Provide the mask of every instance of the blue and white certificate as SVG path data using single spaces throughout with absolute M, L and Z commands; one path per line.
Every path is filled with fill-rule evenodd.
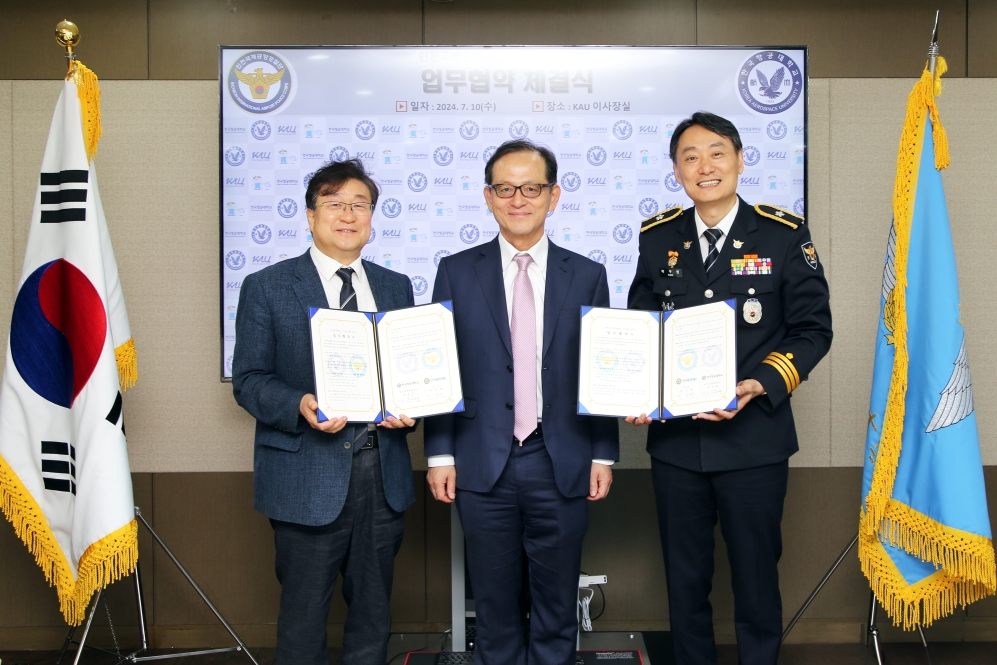
M 662 326 L 664 357 L 662 368 L 662 414 L 665 418 L 691 415 L 703 412 L 712 412 L 715 407 L 727 410 L 736 409 L 736 333 L 737 319 L 734 299 L 665 312 Z
M 383 418 L 380 382 L 377 370 L 377 343 L 372 313 L 329 309 L 311 309 L 310 328 L 312 345 L 316 400 L 319 404 L 318 417 L 319 422 L 346 416 L 349 422 L 380 422 Z

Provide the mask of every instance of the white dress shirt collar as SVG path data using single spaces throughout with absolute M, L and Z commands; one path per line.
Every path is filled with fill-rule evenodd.
M 517 254 L 526 253 L 530 255 L 535 263 L 542 273 L 546 273 L 547 262 L 549 250 L 549 242 L 546 232 L 536 244 L 524 252 L 519 252 L 501 233 L 497 236 L 501 255 L 501 266 L 504 271 L 514 259 Z
M 366 277 L 362 265 L 362 259 L 359 257 L 353 262 L 348 265 L 342 264 L 336 260 L 324 254 L 313 245 L 310 249 L 310 253 L 312 260 L 324 281 L 328 282 L 335 277 L 337 277 L 336 273 L 340 268 L 347 267 L 352 268 L 355 274 L 355 279 L 359 279 L 366 282 Z
M 735 219 L 740 205 L 740 200 L 737 199 L 734 206 L 721 220 L 714 228 L 720 229 L 723 233 L 723 238 L 727 237 Z M 694 213 L 697 231 L 697 236 L 702 237 L 708 227 L 700 216 L 698 209 L 694 209 Z

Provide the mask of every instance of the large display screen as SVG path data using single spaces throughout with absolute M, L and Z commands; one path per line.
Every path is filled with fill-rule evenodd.
M 363 258 L 409 276 L 417 303 L 429 302 L 439 259 L 496 238 L 498 228 L 483 202 L 484 166 L 495 147 L 509 139 L 525 137 L 548 146 L 557 154 L 561 200 L 546 224 L 551 241 L 606 265 L 613 307 L 624 307 L 635 269 L 640 221 L 668 207 L 691 204 L 673 175 L 668 149 L 674 125 L 700 109 L 730 118 L 741 134 L 745 166 L 737 191 L 750 203 L 764 202 L 806 215 L 807 55 L 805 47 L 248 47 L 220 48 L 220 195 L 223 379 L 230 377 L 239 291 L 245 275 L 306 252 L 311 242 L 303 200 L 309 175 L 329 161 L 360 157 L 382 188 Z

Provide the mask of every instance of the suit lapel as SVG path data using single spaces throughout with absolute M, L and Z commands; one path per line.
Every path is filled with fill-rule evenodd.
M 492 241 L 480 247 L 480 255 L 474 266 L 478 280 L 485 297 L 486 303 L 495 323 L 501 338 L 510 356 L 512 356 L 510 327 L 502 271 L 500 250 L 497 238 Z
M 390 283 L 383 279 L 383 273 L 378 269 L 379 267 L 365 260 L 362 263 L 367 281 L 370 286 L 375 302 L 378 311 L 386 311 L 395 308 L 395 294 Z
M 679 259 L 685 271 L 705 286 L 707 282 L 707 276 L 703 264 L 695 219 L 694 209 L 690 209 L 681 221 L 680 225 L 677 229 L 682 248 L 679 252 Z M 687 242 L 689 247 L 685 248 Z
M 310 307 L 325 308 L 330 308 L 320 276 L 308 251 L 307 251 L 296 259 L 295 275 L 296 279 L 292 287 L 307 316 Z
M 569 260 L 571 253 L 548 241 L 548 260 L 544 300 L 543 345 L 541 358 L 545 357 L 552 341 L 560 311 L 569 290 L 573 275 L 573 269 Z
M 711 284 L 724 275 L 729 273 L 729 268 L 731 259 L 753 253 L 754 243 L 752 235 L 757 228 L 752 207 L 739 198 L 738 211 L 727 238 L 725 240 L 716 264 L 710 275 L 707 283 Z M 735 248 L 735 240 L 744 243 Z

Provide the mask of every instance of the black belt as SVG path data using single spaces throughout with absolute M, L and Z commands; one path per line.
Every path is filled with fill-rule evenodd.
M 537 428 L 526 437 L 523 441 L 519 441 L 517 438 L 513 437 L 513 443 L 517 444 L 521 446 L 523 443 L 528 442 L 537 438 L 543 438 L 542 424 L 538 422 Z
M 379 447 L 378 442 L 378 432 L 375 428 L 374 430 L 368 430 L 368 436 L 367 441 L 357 450 L 364 450 L 371 449 Z

